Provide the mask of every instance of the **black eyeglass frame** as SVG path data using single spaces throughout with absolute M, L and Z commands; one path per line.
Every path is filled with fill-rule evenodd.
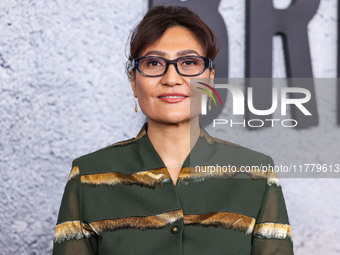
M 173 60 L 169 60 L 159 56 L 145 56 L 141 57 L 138 57 L 128 61 L 129 67 L 129 71 L 130 71 L 135 68 L 144 76 L 149 77 L 159 77 L 165 75 L 167 71 L 170 64 L 174 64 L 176 70 L 178 74 L 187 77 L 193 77 L 197 76 L 201 74 L 208 68 L 214 68 L 214 65 L 212 61 L 209 57 L 197 56 L 183 56 Z M 139 67 L 139 62 L 144 59 L 151 57 L 156 57 L 162 59 L 166 62 L 166 66 L 164 71 L 162 74 L 156 75 L 148 75 L 142 72 Z M 200 58 L 204 60 L 204 66 L 203 70 L 199 73 L 194 75 L 182 74 L 179 70 L 177 64 L 179 60 L 184 58 L 188 58 L 189 57 L 193 57 Z

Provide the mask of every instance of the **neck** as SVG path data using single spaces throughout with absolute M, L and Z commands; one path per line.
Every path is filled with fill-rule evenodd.
M 148 125 L 147 134 L 154 147 L 162 159 L 165 165 L 172 166 L 177 165 L 181 163 L 186 159 L 190 152 L 193 146 L 196 142 L 200 134 L 199 122 L 198 117 L 190 120 L 172 124 L 166 123 L 162 123 L 154 121 L 155 120 L 148 119 Z

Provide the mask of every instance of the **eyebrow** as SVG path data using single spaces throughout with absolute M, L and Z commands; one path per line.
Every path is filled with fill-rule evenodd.
M 195 54 L 199 56 L 199 54 L 194 50 L 181 50 L 176 53 L 177 56 L 182 56 L 191 54 Z M 152 51 L 148 51 L 144 56 L 152 55 L 156 55 L 163 56 L 163 58 L 166 54 L 167 53 L 163 51 L 151 50 Z

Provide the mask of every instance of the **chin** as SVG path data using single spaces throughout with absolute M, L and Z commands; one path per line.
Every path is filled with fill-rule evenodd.
M 159 122 L 171 124 L 175 124 L 187 121 L 190 121 L 190 116 L 164 116 L 158 120 L 161 121 Z

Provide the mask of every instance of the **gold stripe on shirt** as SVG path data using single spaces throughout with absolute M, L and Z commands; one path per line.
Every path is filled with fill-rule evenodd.
M 64 222 L 60 224 L 57 224 L 55 231 L 54 242 L 59 243 L 64 241 L 73 239 L 77 240 L 81 239 L 85 237 L 89 237 L 93 232 L 87 224 L 82 223 L 78 220 L 74 220 L 76 221 L 70 221 Z
M 168 172 L 166 168 L 157 169 L 140 172 L 133 174 L 126 174 L 118 172 L 114 172 L 98 174 L 82 175 L 81 180 L 82 184 L 99 185 L 105 184 L 109 185 L 122 184 L 135 184 L 155 188 L 156 184 L 161 183 L 170 177 Z
M 140 230 L 153 229 L 158 229 L 163 228 L 179 220 L 183 219 L 184 225 L 191 225 L 209 227 L 219 227 L 242 232 L 246 234 L 251 234 L 254 228 L 255 223 L 255 219 L 245 215 L 229 212 L 214 212 L 203 214 L 183 214 L 183 210 L 176 210 L 160 214 L 148 216 L 137 216 L 114 219 L 110 219 L 95 221 L 88 225 L 80 222 L 81 221 L 71 221 L 62 223 L 57 225 L 55 235 L 55 242 L 62 242 L 68 240 L 74 239 L 78 240 L 82 238 L 91 236 L 93 233 L 98 235 L 104 232 L 132 228 Z
M 141 230 L 150 229 L 157 229 L 165 227 L 178 220 L 183 219 L 184 225 L 192 225 L 208 227 L 211 226 L 227 229 L 237 230 L 246 234 L 251 234 L 255 224 L 255 219 L 245 215 L 228 212 L 214 212 L 203 214 L 195 214 L 183 215 L 183 210 L 178 210 L 152 216 L 146 216 L 142 217 L 140 216 L 128 217 L 116 219 L 95 221 L 90 224 L 91 228 L 95 230 L 95 232 L 99 233 L 121 229 L 134 228 Z
M 248 234 L 252 233 L 253 228 L 255 224 L 255 219 L 251 217 L 245 215 L 229 212 L 215 212 L 217 213 L 212 213 L 193 215 L 184 215 L 184 224 L 189 225 L 211 226 L 220 227 L 227 229 L 237 230 L 244 233 Z
M 177 210 L 161 214 L 150 216 L 137 216 L 120 218 L 116 219 L 112 219 L 96 221 L 89 224 L 95 231 L 99 233 L 121 229 L 130 228 L 135 228 L 140 230 L 151 229 L 157 229 L 162 228 L 182 218 L 183 218 L 183 210 Z
M 280 186 L 280 182 L 277 174 L 275 171 L 269 171 L 267 175 L 267 184 L 270 186 L 274 185 L 279 186 Z
M 158 184 L 165 182 L 170 181 L 170 176 L 168 170 L 165 168 L 159 168 L 140 172 L 132 174 L 127 174 L 119 172 L 100 173 L 96 174 L 81 175 L 81 180 L 82 184 L 96 185 L 100 185 L 107 184 L 105 185 L 127 184 L 129 185 L 134 184 L 154 188 Z M 192 179 L 197 179 L 213 177 L 231 177 L 236 175 L 242 172 L 240 168 L 236 168 L 236 171 L 222 172 L 216 172 L 212 173 L 206 172 L 198 172 L 192 167 L 183 167 L 179 175 L 178 179 L 182 181 Z M 260 169 L 255 169 L 255 170 L 244 173 L 250 176 L 254 179 L 267 179 L 267 184 L 270 185 L 274 184 L 279 186 L 278 179 L 272 177 L 268 178 L 268 176 L 266 172 Z
M 79 175 L 79 167 L 77 166 L 76 166 L 72 167 L 72 168 L 67 181 L 71 181 L 70 180 L 78 175 Z
M 292 239 L 292 235 L 291 228 L 289 224 L 271 223 L 261 223 L 255 225 L 253 233 L 256 237 L 263 238 L 267 238 L 284 239 L 288 237 L 288 238 Z
M 192 167 L 192 172 L 191 174 L 192 178 L 199 177 L 206 177 L 210 176 L 214 177 L 217 176 L 224 177 L 222 176 L 228 177 L 232 177 L 240 173 L 243 173 L 256 179 L 257 178 L 266 178 L 267 174 L 263 169 L 257 168 L 245 171 L 239 167 L 230 168 L 226 168 L 224 172 L 221 168 L 221 170 L 215 171 L 216 170 L 216 166 L 210 165 L 212 166 L 198 166 Z
M 198 166 L 196 167 L 192 167 L 191 172 L 188 177 L 193 179 L 197 178 L 216 177 L 231 177 L 235 176 L 240 173 L 243 173 L 253 178 L 254 179 L 266 179 L 267 184 L 270 186 L 275 185 L 280 187 L 280 183 L 276 172 L 272 170 L 267 170 L 259 168 L 255 168 L 247 170 L 243 168 L 238 167 L 232 168 L 226 168 L 225 171 L 221 170 L 217 171 L 211 171 L 216 169 L 216 167 L 214 166 Z

